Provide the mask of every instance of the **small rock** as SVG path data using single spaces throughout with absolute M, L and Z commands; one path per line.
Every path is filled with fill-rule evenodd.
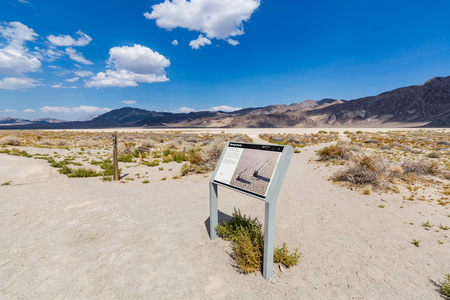
M 276 279 L 274 278 L 270 281 L 274 284 L 276 283 Z
M 352 287 L 351 284 L 348 284 L 347 287 L 350 288 Z
M 284 269 L 282 265 L 280 263 L 279 268 L 281 272 L 284 272 Z

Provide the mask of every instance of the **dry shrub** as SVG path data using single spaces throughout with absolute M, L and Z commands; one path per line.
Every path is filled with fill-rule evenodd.
M 210 171 L 214 169 L 219 159 L 223 149 L 226 143 L 224 139 L 216 139 L 204 147 L 203 148 L 200 153 L 201 158 L 201 162 L 198 165 L 197 169 L 201 169 L 202 171 L 206 172 Z
M 418 179 L 417 175 L 413 173 L 407 173 L 404 177 L 405 181 L 409 184 L 411 185 L 415 183 Z
M 45 140 L 41 140 L 39 143 L 40 146 L 49 146 L 53 145 L 52 141 L 48 139 L 43 139 Z
M 394 177 L 397 177 L 404 173 L 404 172 L 403 168 L 399 165 L 392 165 L 391 167 L 390 165 L 390 170 Z
M 333 178 L 338 181 L 344 181 L 349 182 L 357 186 L 363 186 L 370 185 L 374 187 L 374 188 L 378 188 L 382 186 L 385 180 L 389 178 L 389 165 L 387 161 L 382 158 L 378 156 L 368 157 L 370 156 L 365 156 L 361 157 L 355 157 L 352 162 L 350 166 L 336 173 Z
M 139 147 L 150 148 L 154 148 L 156 144 L 154 140 L 150 139 L 144 139 L 146 140 L 142 140 Z
M 438 164 L 435 162 L 430 162 L 426 160 L 422 159 L 418 160 L 413 160 L 405 161 L 402 165 L 402 167 L 405 173 L 412 173 L 420 175 L 436 175 L 440 172 Z
M 82 148 L 96 148 L 100 146 L 101 145 L 97 142 L 84 140 L 81 140 L 77 142 L 77 147 Z
M 177 138 L 170 140 L 168 144 L 169 148 L 172 149 L 177 149 L 183 142 L 180 138 Z
M 338 145 L 330 145 L 332 146 L 325 147 L 317 152 L 318 157 L 319 155 L 319 160 L 325 161 L 324 160 L 340 159 L 344 159 L 346 160 L 351 158 L 352 156 L 351 152 L 346 148 Z
M 68 144 L 67 143 L 67 142 L 63 140 L 56 140 L 55 143 L 56 146 L 62 147 Z
M 133 142 L 125 142 L 123 143 L 119 143 L 118 146 L 118 154 L 121 155 L 134 154 L 135 152 L 135 143 Z
M 0 139 L 0 145 L 4 145 L 19 146 L 21 145 L 21 139 L 17 137 L 13 136 L 6 136 Z

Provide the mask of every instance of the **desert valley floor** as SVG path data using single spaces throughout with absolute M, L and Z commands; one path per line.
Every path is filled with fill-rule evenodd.
M 181 164 L 173 161 L 156 167 L 141 166 L 128 168 L 121 162 L 122 174 L 132 174 L 135 180 L 103 181 L 98 178 L 68 178 L 44 160 L 0 153 L 0 220 L 2 227 L 0 234 L 0 298 L 5 299 L 445 299 L 440 291 L 439 280 L 450 271 L 450 205 L 439 202 L 441 190 L 449 186 L 450 180 L 441 177 L 440 183 L 428 184 L 425 198 L 404 199 L 412 193 L 404 185 L 396 192 L 349 188 L 328 179 L 342 166 L 318 162 L 316 151 L 335 142 L 305 145 L 293 156 L 276 205 L 275 230 L 275 247 L 286 242 L 291 250 L 297 248 L 301 254 L 300 263 L 288 269 L 275 265 L 273 279 L 265 281 L 260 272 L 246 275 L 238 271 L 233 260 L 230 242 L 219 239 L 211 241 L 208 234 L 209 214 L 209 183 L 211 172 L 179 176 Z M 219 186 L 219 220 L 227 220 L 235 209 L 264 221 L 264 202 Z M 259 137 L 260 133 L 282 133 L 301 134 L 317 132 L 319 129 L 219 129 L 210 133 L 247 133 L 255 143 L 268 143 Z M 7 146 L 1 149 L 17 148 L 30 153 L 62 155 L 69 150 L 47 147 Z M 331 129 L 338 131 L 340 139 L 346 140 L 344 132 L 358 129 Z M 395 129 L 359 129 L 369 133 Z M 448 143 L 450 130 L 436 129 L 444 133 Z M 450 149 L 444 149 L 440 156 L 448 158 Z M 413 240 L 420 241 L 420 248 L 414 245 Z

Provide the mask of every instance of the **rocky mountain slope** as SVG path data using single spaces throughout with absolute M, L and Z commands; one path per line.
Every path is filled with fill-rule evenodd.
M 400 88 L 374 96 L 347 101 L 330 99 L 324 99 L 319 101 L 309 100 L 288 105 L 273 105 L 256 108 L 248 108 L 233 112 L 218 112 L 206 111 L 186 113 L 174 113 L 150 111 L 127 107 L 110 111 L 89 121 L 79 122 L 51 123 L 22 123 L 22 125 L 11 124 L 0 128 L 23 129 L 48 129 L 132 127 L 317 127 L 321 126 L 336 127 L 415 126 L 450 127 L 450 76 L 432 78 L 423 84 Z

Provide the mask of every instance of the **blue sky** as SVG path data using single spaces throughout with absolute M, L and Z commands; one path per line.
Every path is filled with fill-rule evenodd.
M 348 100 L 377 94 L 400 87 L 423 83 L 434 76 L 450 76 L 450 1 L 364 1 L 332 1 L 204 0 L 141 1 L 131 0 L 59 1 L 41 0 L 1 0 L 0 5 L 0 117 L 19 117 L 29 119 L 49 117 L 67 120 L 76 120 L 87 115 L 103 113 L 109 110 L 127 106 L 159 111 L 189 112 L 195 110 L 227 110 L 332 98 Z

